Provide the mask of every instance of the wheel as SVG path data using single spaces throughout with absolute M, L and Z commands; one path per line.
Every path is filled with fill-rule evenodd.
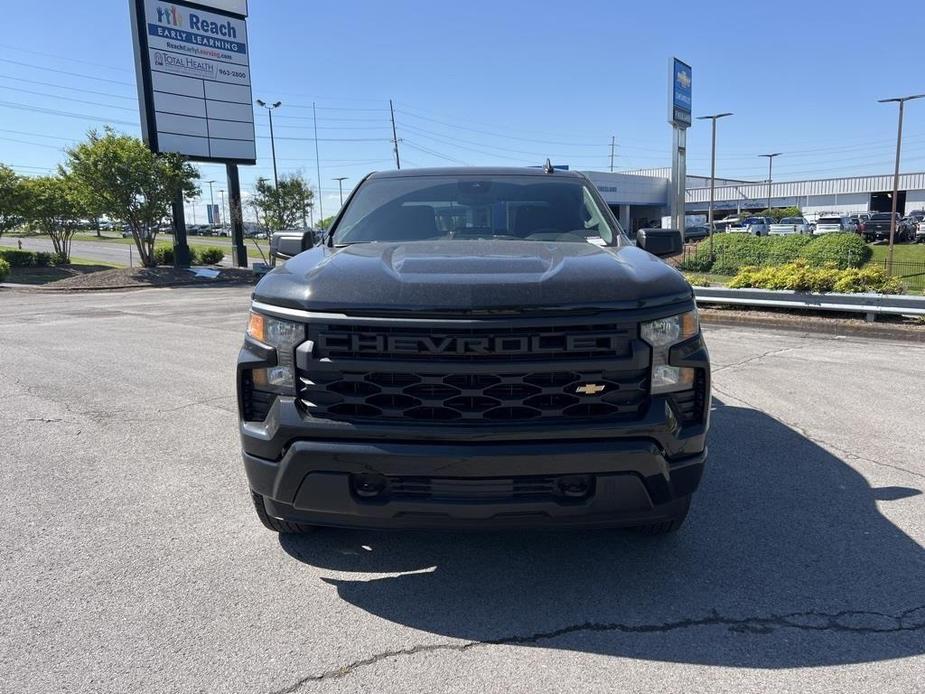
M 314 531 L 314 526 L 277 519 L 268 514 L 264 502 L 263 496 L 251 491 L 252 500 L 258 517 L 263 525 L 269 530 L 280 533 L 299 534 L 305 534 Z
M 690 495 L 684 500 L 683 507 L 675 517 L 669 520 L 635 527 L 632 529 L 638 534 L 651 537 L 670 534 L 678 531 L 682 526 L 688 514 L 690 506 Z

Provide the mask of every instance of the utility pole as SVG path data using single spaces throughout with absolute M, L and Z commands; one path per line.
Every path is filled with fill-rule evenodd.
M 337 177 L 332 179 L 338 182 L 339 188 L 340 206 L 343 207 L 343 196 L 342 181 L 347 179 L 349 177 Z
M 225 192 L 224 188 L 219 190 L 220 196 L 220 217 L 223 226 L 227 223 L 227 219 L 225 215 L 225 198 L 224 196 Z
M 909 96 L 877 100 L 881 103 L 897 102 L 899 106 L 897 139 L 895 161 L 892 201 L 892 209 L 887 266 L 887 274 L 892 275 L 894 243 L 898 203 L 899 183 L 899 171 L 900 165 L 904 106 L 905 102 L 925 97 L 925 93 Z
M 711 167 L 710 192 L 710 196 L 708 212 L 709 247 L 710 257 L 713 258 L 713 241 L 714 219 L 715 168 L 716 150 L 716 121 L 721 118 L 733 115 L 731 112 L 700 116 L 698 119 L 710 119 L 712 123 Z
M 615 136 L 612 137 L 610 148 L 610 172 L 613 173 L 614 171 L 615 141 Z
M 282 101 L 277 101 L 270 105 L 260 99 L 256 99 L 256 104 L 264 108 L 268 111 L 271 142 L 271 147 L 273 167 L 274 177 L 274 187 L 278 189 L 278 182 L 277 165 L 275 149 L 275 140 L 273 126 L 272 112 L 281 105 Z
M 391 118 L 391 122 L 393 134 L 393 145 L 396 164 L 396 168 L 400 171 L 400 163 L 398 141 L 395 121 L 393 103 L 391 99 L 389 101 Z
M 767 212 L 770 215 L 772 194 L 772 163 L 774 158 L 781 155 L 783 153 L 778 152 L 759 155 L 759 157 L 764 157 L 768 158 L 769 167 L 768 182 L 768 189 Z
M 319 150 L 317 130 L 317 118 L 316 116 L 315 101 L 312 105 L 313 113 L 314 139 L 316 158 L 316 172 L 318 183 L 319 226 L 324 221 L 323 208 L 322 186 L 321 182 L 320 167 Z

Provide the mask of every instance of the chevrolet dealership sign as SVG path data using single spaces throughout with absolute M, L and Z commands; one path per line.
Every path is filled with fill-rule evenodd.
M 688 128 L 691 124 L 692 94 L 692 78 L 691 67 L 674 57 L 671 62 L 669 101 L 669 123 L 680 128 Z
M 256 158 L 255 138 L 246 21 L 246 2 L 242 0 L 209 0 L 195 4 L 158 0 L 130 0 L 143 139 L 154 152 L 176 152 L 195 160 L 254 165 Z

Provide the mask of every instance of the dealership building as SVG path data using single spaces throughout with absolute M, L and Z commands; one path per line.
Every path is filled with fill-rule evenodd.
M 797 206 L 810 221 L 827 213 L 853 213 L 869 211 L 890 211 L 892 206 L 893 175 L 868 176 L 775 182 L 771 186 L 771 207 Z M 632 231 L 647 226 L 660 226 L 662 218 L 669 215 L 670 168 L 613 173 L 588 171 L 584 172 L 598 189 L 625 229 Z M 738 213 L 756 212 L 767 208 L 769 183 L 716 178 L 714 195 L 714 213 L 717 219 Z M 925 209 L 925 172 L 900 174 L 897 210 L 902 213 Z M 710 177 L 688 175 L 686 179 L 686 215 L 705 215 L 708 211 L 710 196 Z

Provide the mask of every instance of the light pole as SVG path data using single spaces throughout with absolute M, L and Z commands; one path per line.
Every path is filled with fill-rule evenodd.
M 279 107 L 282 103 L 281 101 L 277 101 L 269 105 L 265 102 L 257 98 L 256 103 L 257 105 L 264 108 L 268 111 L 271 141 L 271 148 L 273 165 L 274 179 L 274 187 L 278 189 L 278 183 L 277 166 L 275 150 L 275 143 L 272 114 L 273 110 Z
M 339 186 L 340 206 L 343 207 L 343 196 L 342 181 L 347 179 L 350 177 L 336 177 L 332 179 L 338 182 Z
M 715 174 L 716 142 L 716 121 L 721 118 L 733 115 L 730 111 L 723 113 L 707 115 L 698 117 L 698 119 L 710 119 L 712 123 L 711 167 L 710 194 L 708 213 L 709 245 L 710 257 L 713 258 L 714 206 Z
M 768 158 L 769 165 L 768 184 L 768 196 L 767 213 L 770 214 L 772 193 L 772 163 L 774 158 L 781 155 L 783 153 L 777 152 L 776 153 L 762 154 L 758 156 Z
M 220 197 L 220 218 L 224 227 L 226 221 L 225 212 L 225 200 L 224 196 L 225 190 L 223 189 L 219 189 Z
M 892 275 L 894 237 L 895 235 L 898 200 L 899 176 L 904 108 L 905 102 L 925 97 L 925 93 L 902 97 L 877 100 L 881 103 L 888 103 L 895 102 L 899 103 L 898 125 L 892 202 L 892 210 L 890 228 L 889 246 L 887 264 L 887 273 Z
M 209 185 L 210 193 L 210 204 L 209 213 L 207 217 L 210 227 L 215 225 L 214 212 L 214 200 L 213 185 L 215 182 L 214 178 L 213 180 L 204 181 Z

